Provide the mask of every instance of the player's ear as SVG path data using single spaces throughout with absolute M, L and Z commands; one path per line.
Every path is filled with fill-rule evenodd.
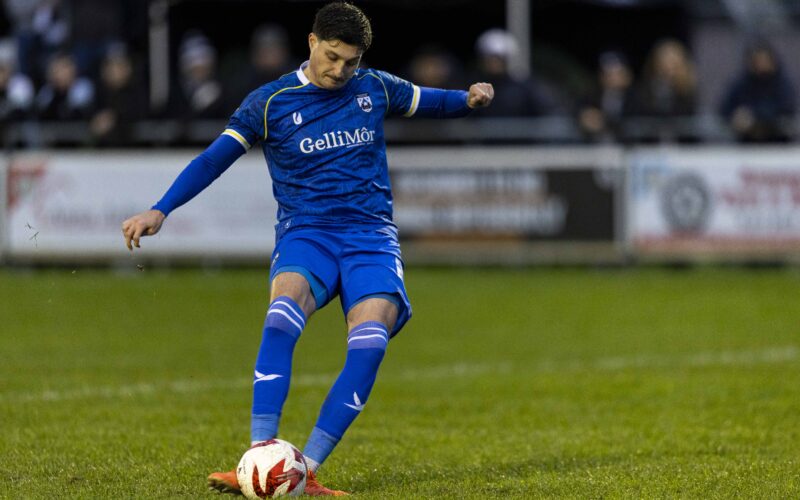
M 310 33 L 308 38 L 309 44 L 309 48 L 310 50 L 314 50 L 318 43 L 318 40 L 315 34 L 313 33 L 314 32 Z

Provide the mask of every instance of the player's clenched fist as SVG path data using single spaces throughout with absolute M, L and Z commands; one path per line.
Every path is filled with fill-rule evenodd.
M 133 250 L 133 245 L 140 248 L 140 237 L 157 234 L 166 216 L 160 210 L 148 210 L 132 217 L 124 221 L 122 225 L 122 231 L 125 238 L 126 245 L 129 250 Z
M 492 84 L 482 82 L 476 83 L 470 86 L 466 104 L 471 108 L 487 107 L 493 99 L 494 95 L 494 90 Z

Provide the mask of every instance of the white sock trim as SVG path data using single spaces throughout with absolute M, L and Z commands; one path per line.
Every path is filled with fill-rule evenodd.
M 306 462 L 308 469 L 315 473 L 320 466 L 321 465 L 314 460 L 304 455 L 304 458 Z

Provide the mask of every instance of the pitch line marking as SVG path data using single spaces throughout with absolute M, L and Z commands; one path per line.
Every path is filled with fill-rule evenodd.
M 250 387 L 253 383 L 242 378 L 225 380 L 206 380 L 184 379 L 161 384 L 145 383 L 130 384 L 118 386 L 87 386 L 66 390 L 47 390 L 37 393 L 28 394 L 22 393 L 0 395 L 0 402 L 24 403 L 29 402 L 54 402 L 87 399 L 112 399 L 164 393 L 194 393 L 217 389 Z M 509 373 L 513 366 L 509 363 L 475 364 L 460 363 L 416 370 L 408 370 L 392 378 L 392 380 L 411 381 L 422 379 L 435 379 L 456 376 L 461 377 L 476 376 L 488 373 Z M 299 374 L 292 377 L 292 386 L 313 387 L 331 385 L 338 375 L 337 372 L 326 374 Z
M 755 350 L 729 351 L 707 351 L 674 356 L 650 355 L 641 355 L 626 357 L 603 357 L 583 361 L 573 360 L 565 361 L 543 360 L 524 367 L 507 362 L 493 363 L 463 363 L 437 366 L 414 370 L 406 370 L 396 375 L 386 375 L 387 382 L 456 377 L 463 378 L 491 374 L 507 374 L 516 369 L 521 373 L 534 371 L 539 373 L 594 370 L 613 371 L 634 368 L 661 368 L 727 366 L 746 366 L 795 362 L 800 356 L 800 349 L 795 346 L 782 346 Z M 243 376 L 235 379 L 221 380 L 206 380 L 186 379 L 169 382 L 163 384 L 141 383 L 118 386 L 87 386 L 66 390 L 47 390 L 35 393 L 14 393 L 0 394 L 0 402 L 19 403 L 54 402 L 87 399 L 115 399 L 162 393 L 186 394 L 218 389 L 242 388 L 251 386 L 252 381 Z M 339 372 L 326 374 L 299 374 L 292 377 L 292 386 L 308 387 L 329 386 L 335 379 Z

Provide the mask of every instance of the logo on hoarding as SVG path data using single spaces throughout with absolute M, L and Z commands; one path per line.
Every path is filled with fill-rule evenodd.
M 709 190 L 702 178 L 694 174 L 685 173 L 676 176 L 668 181 L 663 188 L 661 194 L 661 208 L 668 225 L 674 233 L 694 234 L 702 232 L 706 227 L 711 211 L 711 198 Z

